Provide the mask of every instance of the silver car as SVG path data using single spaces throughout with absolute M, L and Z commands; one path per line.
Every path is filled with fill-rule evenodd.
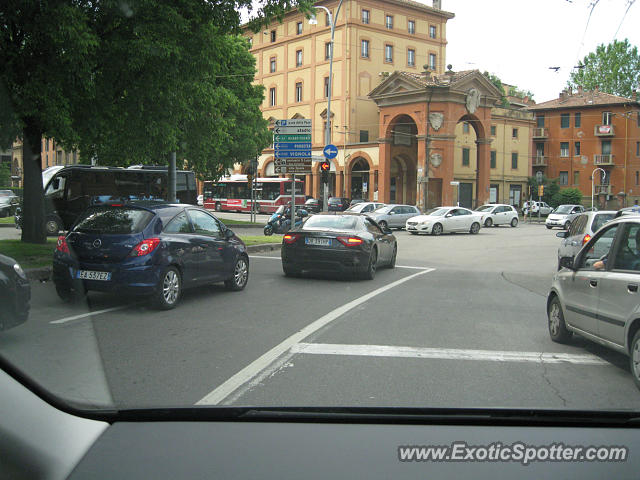
M 554 227 L 560 227 L 568 230 L 572 222 L 568 219 L 572 214 L 584 212 L 584 207 L 580 205 L 574 205 L 568 204 L 559 206 L 549 214 L 545 222 L 546 228 L 550 229 Z
M 640 216 L 624 216 L 606 223 L 579 252 L 576 257 L 564 256 L 560 259 L 561 270 L 555 274 L 547 301 L 548 328 L 551 340 L 566 344 L 574 333 L 629 356 L 631 372 L 636 385 L 640 389 Z
M 410 218 L 421 214 L 420 210 L 415 206 L 405 205 L 391 204 L 382 207 L 367 214 L 370 217 L 376 221 L 383 229 L 387 227 L 392 228 L 404 228 L 407 220 Z
M 346 211 L 351 212 L 365 214 L 373 211 L 386 205 L 380 202 L 361 202 L 356 204 L 351 205 Z
M 615 218 L 616 211 L 593 211 L 575 215 L 571 221 L 572 222 L 569 230 L 558 232 L 556 236 L 563 239 L 558 249 L 558 271 L 560 268 L 560 257 L 575 256 L 579 251 L 583 245 L 587 243 L 602 226 L 609 221 Z

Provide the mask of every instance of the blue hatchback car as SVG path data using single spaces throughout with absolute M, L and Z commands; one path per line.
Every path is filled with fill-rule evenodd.
M 160 309 L 175 308 L 185 288 L 223 281 L 229 290 L 242 290 L 247 284 L 249 272 L 249 260 L 244 243 L 216 217 L 202 208 L 190 205 L 149 202 L 135 202 L 128 204 L 115 204 L 90 207 L 81 214 L 67 235 L 59 237 L 53 260 L 53 279 L 58 295 L 65 301 L 71 301 L 91 290 L 150 296 Z

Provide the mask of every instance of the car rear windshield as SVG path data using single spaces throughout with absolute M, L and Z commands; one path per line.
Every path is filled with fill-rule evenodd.
M 593 221 L 592 226 L 592 231 L 595 232 L 606 223 L 611 220 L 615 218 L 615 213 L 606 213 L 601 214 L 596 214 Z
M 335 197 L 328 200 L 328 203 L 333 204 L 338 204 L 342 203 L 342 200 L 339 198 L 335 198 Z
M 308 219 L 304 224 L 302 228 L 305 230 L 316 229 L 321 229 L 325 228 L 329 229 L 348 230 L 352 230 L 356 228 L 358 217 L 347 215 L 343 216 L 329 215 L 316 215 Z
M 153 213 L 142 209 L 122 207 L 100 207 L 87 210 L 80 218 L 73 230 L 77 232 L 92 233 L 117 234 L 125 234 L 140 233 L 149 223 L 154 216 Z

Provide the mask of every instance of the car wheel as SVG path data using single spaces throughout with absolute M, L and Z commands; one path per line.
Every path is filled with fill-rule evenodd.
M 546 225 L 547 230 L 548 229 L 552 229 L 552 226 L 548 225 Z
M 301 274 L 300 273 L 299 271 L 293 268 L 289 267 L 284 264 L 282 266 L 284 275 L 288 277 L 297 277 Z
M 249 268 L 248 259 L 242 254 L 236 261 L 233 271 L 233 276 L 229 280 L 225 281 L 225 285 L 227 289 L 234 291 L 239 291 L 245 288 L 248 281 L 249 273 Z
M 474 222 L 471 226 L 470 231 L 471 234 L 476 234 L 478 233 L 480 229 L 480 225 L 478 222 Z
M 640 390 L 640 329 L 635 334 L 631 342 L 629 350 L 630 368 L 635 384 Z
M 516 227 L 518 224 L 518 218 L 514 217 L 511 221 L 510 223 L 511 227 Z
M 157 287 L 154 302 L 157 308 L 164 310 L 168 310 L 173 308 L 176 306 L 180 299 L 182 291 L 182 286 L 180 273 L 176 267 L 171 266 L 164 270 L 161 279 Z
M 491 218 L 487 218 L 485 222 L 485 227 L 491 227 L 493 224 L 493 220 Z
M 364 278 L 368 280 L 373 280 L 376 273 L 378 256 L 377 253 L 377 249 L 374 245 L 371 254 L 369 258 L 368 267 L 364 274 Z
M 567 343 L 573 334 L 566 328 L 562 308 L 558 297 L 556 296 L 551 301 L 548 308 L 548 327 L 550 336 L 553 341 L 559 343 Z
M 571 225 L 571 222 L 569 221 L 567 221 L 564 226 L 565 231 L 566 230 L 570 230 L 569 229 Z
M 45 229 L 46 233 L 48 236 L 52 236 L 57 235 L 62 228 L 61 223 L 57 218 L 53 217 L 48 217 L 46 220 L 45 225 Z
M 397 255 L 397 245 L 398 244 L 394 245 L 394 248 L 391 259 L 388 265 L 391 269 L 395 268 Z
M 432 235 L 436 235 L 437 236 L 441 234 L 443 230 L 443 228 L 441 224 L 440 223 L 436 223 L 432 228 Z
M 387 228 L 388 224 L 386 221 L 382 220 L 379 222 L 378 223 L 379 225 L 383 230 Z
M 413 231 L 409 231 L 410 234 L 413 235 L 417 235 L 418 232 Z
M 221 210 L 221 204 L 220 202 L 216 202 L 215 207 L 215 211 L 217 212 L 221 212 L 222 208 Z

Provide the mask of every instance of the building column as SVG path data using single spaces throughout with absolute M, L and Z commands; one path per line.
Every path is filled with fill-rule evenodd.
M 335 190 L 335 196 L 338 197 L 343 197 L 343 173 L 342 171 L 338 171 L 337 167 L 336 170 L 335 175 L 336 179 Z
M 474 208 L 484 204 L 488 202 L 489 198 L 490 172 L 490 147 L 492 142 L 492 138 L 476 139 L 477 151 L 477 163 L 476 186 L 476 204 Z
M 379 145 L 379 162 L 377 179 L 378 195 L 378 200 L 384 203 L 390 203 L 390 189 L 391 167 L 391 139 L 382 139 Z
M 348 167 L 345 163 L 345 166 L 343 167 L 344 173 L 344 188 L 345 194 L 344 196 L 350 199 L 351 199 L 351 190 L 352 176 L 349 171 Z

